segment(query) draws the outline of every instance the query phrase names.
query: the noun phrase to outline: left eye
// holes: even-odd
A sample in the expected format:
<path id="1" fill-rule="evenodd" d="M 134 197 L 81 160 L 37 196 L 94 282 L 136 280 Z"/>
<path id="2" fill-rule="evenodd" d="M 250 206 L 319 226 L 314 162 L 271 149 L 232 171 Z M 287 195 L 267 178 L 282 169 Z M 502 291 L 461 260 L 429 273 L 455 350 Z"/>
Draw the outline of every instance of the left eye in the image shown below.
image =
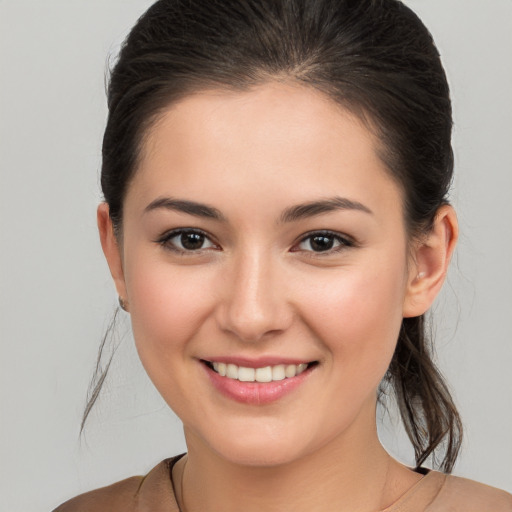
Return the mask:
<path id="1" fill-rule="evenodd" d="M 158 241 L 165 247 L 178 252 L 193 252 L 216 247 L 214 243 L 210 240 L 206 234 L 200 231 L 190 230 L 182 230 L 176 231 L 167 234 L 162 240 Z"/>
<path id="2" fill-rule="evenodd" d="M 328 232 L 321 232 L 317 233 L 313 233 L 302 239 L 298 246 L 298 250 L 305 251 L 309 251 L 318 253 L 327 252 L 335 252 L 345 247 L 352 247 L 353 243 L 349 240 L 339 235 Z"/>

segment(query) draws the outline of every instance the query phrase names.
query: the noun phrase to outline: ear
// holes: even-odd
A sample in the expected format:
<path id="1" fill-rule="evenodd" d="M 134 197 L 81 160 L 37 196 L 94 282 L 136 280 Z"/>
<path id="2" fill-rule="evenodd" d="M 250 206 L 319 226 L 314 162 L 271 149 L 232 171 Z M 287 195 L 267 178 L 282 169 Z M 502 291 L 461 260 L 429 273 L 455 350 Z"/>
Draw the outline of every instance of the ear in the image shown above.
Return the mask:
<path id="1" fill-rule="evenodd" d="M 416 242 L 412 252 L 406 293 L 403 310 L 403 317 L 413 317 L 422 315 L 429 309 L 444 283 L 449 265 L 458 237 L 458 223 L 454 209 L 449 205 L 444 205 L 437 212 L 432 229 L 428 234 Z"/>
<path id="2" fill-rule="evenodd" d="M 127 303 L 127 292 L 125 283 L 121 251 L 119 247 L 118 241 L 115 235 L 111 218 L 109 212 L 109 207 L 107 203 L 102 203 L 98 206 L 97 213 L 97 221 L 101 244 L 107 262 L 119 296 L 126 305 Z"/>

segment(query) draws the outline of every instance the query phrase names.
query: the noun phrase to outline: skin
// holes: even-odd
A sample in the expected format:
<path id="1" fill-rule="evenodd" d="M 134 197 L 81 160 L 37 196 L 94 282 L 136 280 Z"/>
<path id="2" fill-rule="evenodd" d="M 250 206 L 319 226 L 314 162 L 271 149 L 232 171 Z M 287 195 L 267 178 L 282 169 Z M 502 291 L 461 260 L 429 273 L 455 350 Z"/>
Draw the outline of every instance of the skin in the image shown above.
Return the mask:
<path id="1" fill-rule="evenodd" d="M 222 510 L 375 511 L 391 505 L 421 477 L 390 457 L 377 440 L 375 413 L 377 388 L 391 360 L 403 317 L 421 315 L 429 308 L 442 285 L 457 236 L 457 221 L 452 207 L 441 207 L 431 232 L 420 240 L 408 240 L 404 223 L 402 191 L 377 155 L 378 141 L 364 124 L 317 91 L 293 84 L 269 83 L 245 92 L 209 91 L 193 95 L 170 107 L 147 134 L 140 164 L 126 196 L 121 241 L 114 236 L 106 204 L 97 209 L 101 242 L 119 294 L 127 302 L 140 359 L 156 387 L 183 422 L 189 453 L 177 466 L 173 475 L 181 507 L 189 512 Z M 273 403 L 262 405 L 240 403 L 222 395 L 212 385 L 200 360 L 229 355 L 252 358 L 264 356 L 289 357 L 318 363 L 299 387 Z M 343 208 L 282 223 L 283 212 L 295 206 L 337 196 L 363 205 L 365 209 Z M 147 210 L 149 204 L 164 197 L 197 202 L 216 208 L 224 220 L 206 218 L 163 207 Z M 177 228 L 194 228 L 209 234 L 200 250 L 176 253 L 181 237 L 162 237 Z M 315 252 L 308 235 L 323 229 L 337 234 L 331 251 Z"/>

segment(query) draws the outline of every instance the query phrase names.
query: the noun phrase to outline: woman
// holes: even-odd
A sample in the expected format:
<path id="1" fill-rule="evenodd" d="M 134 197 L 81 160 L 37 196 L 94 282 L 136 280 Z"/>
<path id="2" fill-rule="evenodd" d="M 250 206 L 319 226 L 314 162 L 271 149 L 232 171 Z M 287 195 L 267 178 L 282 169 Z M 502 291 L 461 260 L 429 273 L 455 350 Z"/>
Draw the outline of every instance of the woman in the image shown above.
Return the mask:
<path id="1" fill-rule="evenodd" d="M 456 215 L 447 200 L 453 166 L 449 90 L 439 57 L 428 31 L 410 10 L 396 0 L 282 0 L 192 1 L 162 0 L 153 5 L 131 31 L 112 74 L 109 89 L 109 117 L 104 138 L 102 180 L 105 202 L 97 209 L 101 243 L 124 310 L 130 314 L 137 349 L 145 369 L 164 399 L 183 421 L 189 453 L 163 462 L 144 478 L 135 477 L 73 499 L 56 511 L 89 510 L 157 511 L 304 510 L 332 511 L 512 510 L 512 497 L 503 491 L 421 467 L 430 455 L 439 454 L 441 470 L 449 474 L 457 457 L 462 433 L 461 421 L 446 386 L 430 358 L 423 317 L 441 288 L 458 235 Z M 410 469 L 392 458 L 377 440 L 375 405 L 387 383 L 395 391 L 404 423 L 416 453 L 416 468 Z"/>

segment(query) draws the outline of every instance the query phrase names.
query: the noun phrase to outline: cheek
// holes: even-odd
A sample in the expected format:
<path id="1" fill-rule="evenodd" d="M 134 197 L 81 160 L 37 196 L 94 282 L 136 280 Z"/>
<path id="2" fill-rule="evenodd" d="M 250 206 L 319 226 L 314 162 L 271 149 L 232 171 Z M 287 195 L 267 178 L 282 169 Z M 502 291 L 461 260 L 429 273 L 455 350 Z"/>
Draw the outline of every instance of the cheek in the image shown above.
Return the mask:
<path id="1" fill-rule="evenodd" d="M 127 262 L 127 287 L 130 300 L 130 309 L 134 336 L 141 360 L 150 374 L 154 365 L 168 366 L 174 364 L 180 359 L 184 359 L 190 346 L 190 342 L 210 312 L 213 298 L 212 287 L 208 285 L 211 275 L 199 266 L 186 266 L 178 267 L 155 259 L 133 258 L 131 262 Z"/>
<path id="2" fill-rule="evenodd" d="M 308 286 L 304 287 L 303 304 L 303 315 L 319 342 L 326 344 L 334 361 L 340 364 L 353 376 L 358 376 L 365 381 L 371 374 L 373 382 L 378 384 L 386 371 L 394 351 L 401 324 L 404 292 L 404 275 L 400 266 L 388 267 L 382 263 L 376 266 L 366 265 L 360 268 L 344 269 L 331 276 L 326 276 L 321 280 L 312 281 Z"/>

